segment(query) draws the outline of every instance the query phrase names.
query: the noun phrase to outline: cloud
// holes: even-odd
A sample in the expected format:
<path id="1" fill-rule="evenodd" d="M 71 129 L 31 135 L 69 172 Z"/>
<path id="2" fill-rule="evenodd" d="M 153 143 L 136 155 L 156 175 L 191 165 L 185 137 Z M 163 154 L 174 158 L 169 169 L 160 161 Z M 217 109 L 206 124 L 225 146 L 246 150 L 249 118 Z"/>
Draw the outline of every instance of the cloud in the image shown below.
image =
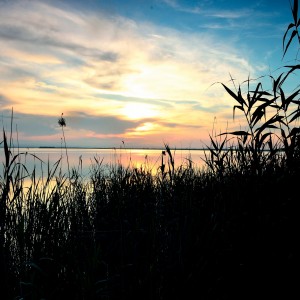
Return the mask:
<path id="1" fill-rule="evenodd" d="M 0 94 L 0 104 L 2 109 L 4 108 L 2 107 L 9 105 L 7 104 L 11 104 L 10 103 L 9 99 L 8 99 Z"/>
<path id="2" fill-rule="evenodd" d="M 137 126 L 139 126 L 139 122 L 136 121 L 122 120 L 116 117 L 110 116 L 99 116 L 89 115 L 85 113 L 79 112 L 69 112 L 69 116 L 67 117 L 67 121 L 70 125 L 73 130 L 78 130 L 82 129 L 91 130 L 97 134 L 125 134 L 127 130 L 131 130 Z"/>
<path id="3" fill-rule="evenodd" d="M 204 16 L 207 16 L 224 19 L 222 18 L 229 19 L 238 19 L 247 17 L 253 15 L 254 11 L 251 9 L 237 9 L 231 10 L 216 8 L 214 9 L 206 8 L 210 6 L 206 2 L 205 4 L 189 5 L 190 6 L 180 4 L 179 1 L 173 0 L 163 0 L 164 3 L 170 7 L 178 11 L 192 14 L 196 14 Z"/>
<path id="4" fill-rule="evenodd" d="M 251 16 L 252 14 L 253 16 L 254 11 L 250 9 L 242 9 L 238 10 L 228 10 L 210 11 L 206 12 L 206 15 L 209 16 L 217 18 L 226 19 L 239 19 Z"/>
<path id="5" fill-rule="evenodd" d="M 149 78 L 155 71 L 163 71 L 162 75 L 169 76 L 168 72 L 175 71 L 182 66 L 186 68 L 191 59 L 198 59 L 205 54 L 208 49 L 222 49 L 223 59 L 225 50 L 233 52 L 228 46 L 224 49 L 222 44 L 217 43 L 204 35 L 194 35 L 177 32 L 167 28 L 160 28 L 147 24 L 138 24 L 133 21 L 117 16 L 109 17 L 100 14 L 78 15 L 74 12 L 66 12 L 40 2 L 15 1 L 16 5 L 7 13 L 4 8 L 1 18 L 1 24 L 0 37 L 7 39 L 14 43 L 13 48 L 21 49 L 24 45 L 25 52 L 52 55 L 63 63 L 78 65 L 78 71 L 83 71 L 92 74 L 84 80 L 95 86 L 101 87 L 101 79 L 109 77 L 114 78 L 110 82 L 118 82 L 117 86 L 127 89 L 126 80 Z M 210 51 L 204 56 L 210 56 L 217 55 L 215 51 Z M 233 55 L 227 52 L 228 59 Z M 170 67 L 173 62 L 175 67 Z M 10 15 L 9 19 L 6 14 Z"/>
<path id="6" fill-rule="evenodd" d="M 203 12 L 200 6 L 191 6 L 193 7 L 184 6 L 178 3 L 178 1 L 174 0 L 162 0 L 162 2 L 166 4 L 168 6 L 178 11 L 186 13 L 197 14 L 202 14 Z"/>
<path id="7" fill-rule="evenodd" d="M 92 147 L 103 140 L 118 141 L 129 133 L 134 131 L 138 128 L 142 126 L 144 121 L 135 121 L 123 120 L 116 117 L 90 115 L 85 113 L 73 111 L 63 115 L 66 121 L 66 126 L 64 129 L 67 140 L 69 146 L 83 146 Z M 18 139 L 22 146 L 30 144 L 38 146 L 43 145 L 59 146 L 62 136 L 61 128 L 58 124 L 58 116 L 53 116 L 34 114 L 27 114 L 21 113 L 13 114 L 13 118 L 10 110 L 2 110 L 2 122 L 6 131 L 10 131 L 10 125 L 12 120 L 14 132 L 18 135 Z M 94 141 L 94 144 L 88 143 L 89 139 Z M 0 97 L 0 101 L 4 98 Z M 77 143 L 79 139 L 81 142 Z"/>
<path id="8" fill-rule="evenodd" d="M 203 126 L 199 125 L 192 125 L 188 124 L 174 123 L 176 122 L 171 123 L 165 122 L 160 122 L 162 123 L 158 123 L 162 126 L 169 128 L 176 128 L 193 129 L 199 129 Z"/>
<path id="9" fill-rule="evenodd" d="M 3 123 L 5 129 L 8 130 L 10 126 L 11 120 L 12 122 L 14 131 L 15 131 L 22 136 L 25 135 L 31 136 L 50 135 L 57 133 L 57 118 L 51 116 L 34 114 L 30 115 L 21 113 L 15 113 L 8 109 L 2 109 L 1 112 L 2 116 L 0 117 L 4 118 Z"/>
<path id="10" fill-rule="evenodd" d="M 204 106 L 200 104 L 197 104 L 193 106 L 193 109 L 203 112 L 203 111 L 206 112 L 216 113 L 221 112 L 225 110 L 227 110 L 233 108 L 229 105 L 224 104 L 222 105 Z"/>
<path id="11" fill-rule="evenodd" d="M 96 116 L 90 115 L 80 112 L 69 112 L 68 115 L 64 115 L 67 125 L 65 129 L 68 132 L 73 132 L 75 133 L 81 130 L 96 134 L 110 135 L 119 134 L 125 134 L 127 130 L 132 130 L 142 122 L 137 122 L 119 119 L 115 117 Z M 28 134 L 31 136 L 39 136 L 49 134 L 49 135 L 56 134 L 61 131 L 58 124 L 58 117 L 54 117 L 45 115 L 27 114 L 18 113 L 14 118 L 14 123 L 18 124 L 18 131 L 22 134 Z M 3 113 L 8 115 L 9 111 Z"/>
<path id="12" fill-rule="evenodd" d="M 207 114 L 218 112 L 221 108 L 225 108 L 228 100 L 221 88 L 215 87 L 214 93 L 206 91 L 212 83 L 228 78 L 229 72 L 242 79 L 250 73 L 254 76 L 258 70 L 248 60 L 247 53 L 241 55 L 233 40 L 227 40 L 204 33 L 181 32 L 175 29 L 159 26 L 148 22 L 136 21 L 117 15 L 108 15 L 100 11 L 79 11 L 74 8 L 62 8 L 54 5 L 53 1 L 48 2 L 23 0 L 1 3 L 0 16 L 0 40 L 2 47 L 0 57 L 0 83 L 5 86 L 1 96 L 13 104 L 15 112 L 24 119 L 23 136 L 42 137 L 46 139 L 47 133 L 57 139 L 58 130 L 53 125 L 62 111 L 69 118 L 70 126 L 66 128 L 72 139 L 81 139 L 85 135 L 91 138 L 103 137 L 119 138 L 121 134 L 128 135 L 143 131 L 156 135 L 168 133 L 169 128 L 176 128 L 177 132 L 185 132 L 188 128 L 196 130 L 190 135 L 195 135 L 200 118 L 202 128 L 210 123 Z M 126 113 L 126 107 L 131 109 L 136 106 L 158 112 L 149 121 L 149 114 L 144 113 L 142 119 L 137 119 L 138 114 Z M 223 12 L 223 15 L 215 13 L 215 17 L 237 18 L 238 14 Z M 169 0 L 167 4 L 176 9 L 180 9 L 177 2 Z"/>
<path id="13" fill-rule="evenodd" d="M 282 22 L 282 16 L 278 9 L 269 6 L 268 3 L 262 2 L 254 2 L 249 5 L 245 6 L 245 3 L 241 1 L 228 2 L 218 1 L 207 1 L 189 2 L 177 0 L 161 0 L 165 5 L 178 13 L 190 15 L 191 20 L 198 18 L 197 27 L 200 28 L 210 30 L 211 32 L 224 31 L 230 31 L 235 32 L 235 35 L 240 35 L 240 39 L 244 39 L 245 37 L 258 38 L 265 32 L 265 37 L 282 37 L 282 28 L 286 26 L 284 22 Z M 258 29 L 261 33 L 258 35 Z M 277 18 L 276 22 L 273 21 Z"/>

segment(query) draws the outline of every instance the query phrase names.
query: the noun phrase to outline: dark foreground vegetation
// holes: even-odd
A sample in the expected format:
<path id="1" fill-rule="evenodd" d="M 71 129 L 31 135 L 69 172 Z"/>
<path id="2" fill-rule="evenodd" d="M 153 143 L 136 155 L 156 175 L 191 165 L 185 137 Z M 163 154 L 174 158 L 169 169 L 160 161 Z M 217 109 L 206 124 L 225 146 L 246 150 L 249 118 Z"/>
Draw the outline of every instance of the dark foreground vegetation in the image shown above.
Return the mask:
<path id="1" fill-rule="evenodd" d="M 206 170 L 196 170 L 190 163 L 175 169 L 171 150 L 167 145 L 162 153 L 162 163 L 156 175 L 146 168 L 127 168 L 120 165 L 107 168 L 96 157 L 91 169 L 90 178 L 82 178 L 78 170 L 69 170 L 68 176 L 59 173 L 59 162 L 51 168 L 46 167 L 43 179 L 36 178 L 35 172 L 29 174 L 22 159 L 26 154 L 13 154 L 11 140 L 3 131 L 4 170 L 0 183 L 0 299 L 270 299 L 275 296 L 285 299 L 292 299 L 298 293 L 298 274 L 296 246 L 299 232 L 299 212 L 296 208 L 299 200 L 300 156 L 300 130 L 297 126 L 297 120 L 300 115 L 299 87 L 290 93 L 284 92 L 285 84 L 300 65 L 287 66 L 288 71 L 275 78 L 271 76 L 272 88 L 265 90 L 262 83 L 254 83 L 249 79 L 241 86 L 232 89 L 224 85 L 225 90 L 237 101 L 232 114 L 241 113 L 245 116 L 246 129 L 211 136 L 211 145 L 207 147 Z M 294 23 L 290 25 L 284 38 L 284 53 L 298 35 L 298 0 L 292 7 Z M 65 127 L 64 119 L 60 119 L 60 125 Z"/>

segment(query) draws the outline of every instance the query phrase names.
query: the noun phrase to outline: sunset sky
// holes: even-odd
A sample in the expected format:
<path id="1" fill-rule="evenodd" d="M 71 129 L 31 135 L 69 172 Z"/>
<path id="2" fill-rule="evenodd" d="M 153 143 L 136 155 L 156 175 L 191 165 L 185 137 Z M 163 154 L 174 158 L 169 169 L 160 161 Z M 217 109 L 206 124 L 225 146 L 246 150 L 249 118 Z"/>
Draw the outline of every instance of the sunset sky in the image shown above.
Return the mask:
<path id="1" fill-rule="evenodd" d="M 9 132 L 12 107 L 14 112 L 14 130 L 18 132 L 19 146 L 60 146 L 62 133 L 57 121 L 62 112 L 66 120 L 65 134 L 68 146 L 99 147 L 119 147 L 123 140 L 128 147 L 161 147 L 166 142 L 172 147 L 203 148 L 213 128 L 221 130 L 240 126 L 238 119 L 232 123 L 232 101 L 218 82 L 230 85 L 230 73 L 239 83 L 247 79 L 269 74 L 288 61 L 288 56 L 282 61 L 282 39 L 285 29 L 292 20 L 289 1 L 259 0 L 250 1 L 230 0 L 115 0 L 53 1 L 0 0 L 0 89 L 1 125 Z"/>

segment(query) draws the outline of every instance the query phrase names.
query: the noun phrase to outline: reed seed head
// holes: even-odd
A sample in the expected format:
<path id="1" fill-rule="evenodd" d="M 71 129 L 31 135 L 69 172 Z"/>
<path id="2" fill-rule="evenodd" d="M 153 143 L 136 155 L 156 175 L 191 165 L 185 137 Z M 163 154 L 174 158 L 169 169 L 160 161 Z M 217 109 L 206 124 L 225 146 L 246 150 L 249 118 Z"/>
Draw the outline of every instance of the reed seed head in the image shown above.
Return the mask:
<path id="1" fill-rule="evenodd" d="M 60 118 L 58 119 L 58 123 L 61 127 L 65 127 L 66 126 L 66 122 L 64 117 L 63 119 L 63 113 L 62 113 Z"/>

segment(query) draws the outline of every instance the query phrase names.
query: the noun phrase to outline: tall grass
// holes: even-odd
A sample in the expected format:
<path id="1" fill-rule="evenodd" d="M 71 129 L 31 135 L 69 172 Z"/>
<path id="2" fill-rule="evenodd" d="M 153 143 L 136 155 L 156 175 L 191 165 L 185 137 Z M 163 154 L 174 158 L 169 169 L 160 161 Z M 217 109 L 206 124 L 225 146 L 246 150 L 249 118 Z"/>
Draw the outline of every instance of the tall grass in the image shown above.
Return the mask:
<path id="1" fill-rule="evenodd" d="M 132 168 L 121 165 L 105 166 L 96 158 L 89 178 L 82 178 L 79 172 L 73 170 L 71 179 L 59 172 L 59 161 L 40 179 L 35 177 L 35 171 L 28 175 L 25 165 L 15 159 L 8 146 L 4 146 L 7 167 L 1 182 L 1 244 L 1 289 L 4 299 L 129 299 L 133 298 L 154 299 L 176 299 L 189 298 L 193 293 L 204 299 L 218 299 L 255 297 L 255 292 L 284 294 L 286 288 L 292 286 L 294 263 L 296 259 L 295 246 L 297 238 L 296 209 L 298 173 L 288 172 L 281 162 L 263 175 L 257 176 L 250 171 L 246 174 L 244 167 L 231 163 L 231 170 L 221 176 L 209 167 L 206 171 L 195 169 L 192 165 L 172 166 L 173 157 L 170 148 L 166 147 L 164 158 L 165 168 L 161 168 L 156 174 L 145 168 Z M 5 134 L 3 145 L 7 145 Z M 230 152 L 225 158 L 230 159 Z"/>
<path id="2" fill-rule="evenodd" d="M 3 129 L 3 173 L 0 179 L 0 290 L 2 299 L 269 299 L 275 296 L 290 300 L 297 287 L 295 274 L 298 255 L 296 249 L 298 229 L 298 184 L 300 172 L 299 165 L 299 128 L 294 124 L 299 116 L 299 88 L 287 96 L 283 90 L 283 83 L 299 66 L 289 66 L 289 72 L 272 79 L 272 89 L 266 92 L 260 82 L 251 88 L 251 80 L 247 79 L 245 95 L 240 86 L 235 90 L 224 85 L 225 90 L 238 102 L 233 109 L 233 116 L 238 111 L 242 113 L 246 122 L 246 128 L 238 131 L 211 134 L 211 142 L 206 153 L 207 168 L 203 170 L 194 168 L 192 162 L 175 168 L 174 156 L 168 144 L 161 153 L 161 165 L 155 173 L 145 165 L 139 168 L 121 165 L 103 166 L 101 159 L 95 157 L 89 177 L 82 178 L 78 168 L 63 174 L 60 169 L 60 161 L 48 167 L 42 177 L 37 179 L 35 169 L 30 174 L 26 167 L 26 153 L 12 153 L 12 140 Z M 297 32 L 299 22 L 295 20 L 296 33 L 292 33 L 284 50 L 285 54 Z M 296 9 L 299 2 L 295 1 L 292 9 L 293 17 L 297 19 Z M 288 36 L 289 28 L 284 39 Z"/>

